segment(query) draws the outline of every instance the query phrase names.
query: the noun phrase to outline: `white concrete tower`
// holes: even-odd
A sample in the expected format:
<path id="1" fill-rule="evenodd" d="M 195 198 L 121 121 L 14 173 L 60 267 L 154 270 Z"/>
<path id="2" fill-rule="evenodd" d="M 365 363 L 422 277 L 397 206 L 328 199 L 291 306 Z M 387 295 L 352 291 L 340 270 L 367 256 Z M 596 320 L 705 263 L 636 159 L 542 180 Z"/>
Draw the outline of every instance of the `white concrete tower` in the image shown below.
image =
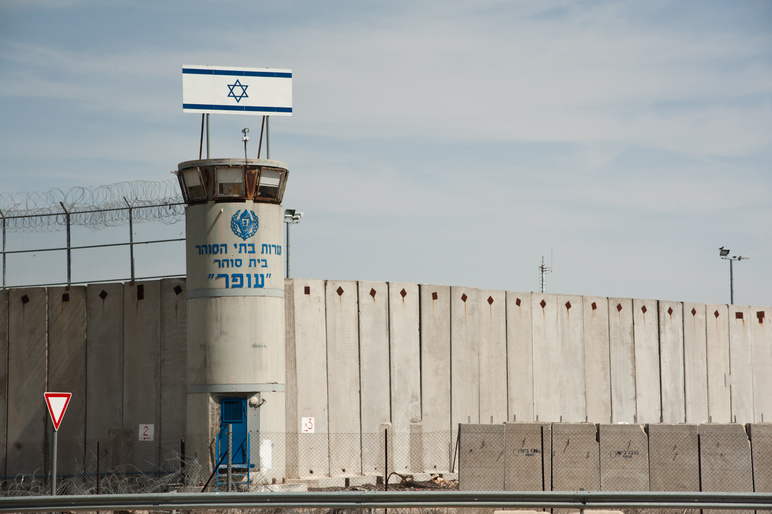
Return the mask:
<path id="1" fill-rule="evenodd" d="M 227 449 L 227 424 L 231 425 L 233 436 L 231 457 L 234 471 L 250 472 L 252 481 L 284 478 L 285 388 L 285 333 L 282 199 L 288 175 L 287 164 L 276 161 L 261 159 L 208 159 L 180 163 L 177 173 L 186 203 L 187 325 L 187 453 L 210 471 Z"/>

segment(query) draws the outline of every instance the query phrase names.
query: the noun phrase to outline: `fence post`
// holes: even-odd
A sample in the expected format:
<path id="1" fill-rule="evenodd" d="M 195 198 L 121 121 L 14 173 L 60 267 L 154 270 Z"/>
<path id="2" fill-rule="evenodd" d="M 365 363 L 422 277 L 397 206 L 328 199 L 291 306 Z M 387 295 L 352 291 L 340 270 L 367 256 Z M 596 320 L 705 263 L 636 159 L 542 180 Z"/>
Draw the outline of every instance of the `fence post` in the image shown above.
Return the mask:
<path id="1" fill-rule="evenodd" d="M 71 223 L 70 214 L 64 204 L 60 200 L 60 204 L 65 213 L 67 227 L 66 232 L 66 240 L 67 262 L 67 287 L 69 288 L 71 284 Z"/>
<path id="2" fill-rule="evenodd" d="M 133 209 L 128 201 L 125 196 L 123 198 L 128 207 L 129 213 L 129 228 L 130 256 L 130 269 L 131 283 L 133 284 L 135 280 L 135 266 L 134 259 L 133 236 Z"/>

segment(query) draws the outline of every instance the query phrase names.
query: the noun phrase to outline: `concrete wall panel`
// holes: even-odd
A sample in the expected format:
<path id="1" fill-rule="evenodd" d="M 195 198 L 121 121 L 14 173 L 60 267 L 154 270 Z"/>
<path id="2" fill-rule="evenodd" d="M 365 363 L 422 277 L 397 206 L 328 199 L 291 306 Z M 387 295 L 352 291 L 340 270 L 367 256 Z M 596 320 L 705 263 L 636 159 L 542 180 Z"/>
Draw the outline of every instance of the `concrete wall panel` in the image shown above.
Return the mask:
<path id="1" fill-rule="evenodd" d="M 505 428 L 504 424 L 494 425 L 466 425 L 462 424 L 460 428 L 459 477 L 459 490 L 464 491 L 489 490 L 505 490 Z"/>
<path id="2" fill-rule="evenodd" d="M 751 327 L 753 322 L 750 307 L 745 307 L 729 305 L 729 338 L 730 360 L 730 381 L 731 391 L 732 421 L 739 423 L 749 423 L 754 421 L 753 403 L 754 405 L 753 374 L 753 349 Z"/>
<path id="3" fill-rule="evenodd" d="M 141 471 L 155 469 L 159 465 L 160 449 L 158 434 L 151 440 L 139 440 L 139 425 L 150 424 L 160 430 L 160 281 L 124 284 L 124 386 L 123 427 L 131 439 L 126 441 L 130 449 L 133 445 L 133 464 Z"/>
<path id="4" fill-rule="evenodd" d="M 325 297 L 324 280 L 315 280 L 293 279 L 293 289 L 295 316 L 294 337 L 296 350 L 295 359 L 295 366 L 297 377 L 297 419 L 287 427 L 288 431 L 302 432 L 302 418 L 314 418 L 314 433 L 300 433 L 298 437 L 298 471 L 300 477 L 317 477 L 329 475 L 328 450 L 328 402 Z"/>
<path id="5" fill-rule="evenodd" d="M 389 362 L 388 290 L 387 284 L 382 282 L 358 282 L 359 298 L 359 346 L 361 395 L 360 399 L 362 442 L 362 469 L 365 474 L 371 473 L 382 474 L 384 465 L 382 459 L 378 459 L 379 446 L 379 431 L 381 423 L 390 422 L 390 388 L 386 385 L 390 383 L 389 368 L 383 364 Z"/>
<path id="6" fill-rule="evenodd" d="M 48 391 L 72 392 L 72 396 L 58 434 L 58 456 L 57 473 L 62 474 L 76 474 L 84 472 L 84 451 L 86 419 L 86 385 L 87 381 L 86 366 L 86 321 L 87 317 L 86 300 L 86 289 L 82 287 L 73 287 L 69 289 L 62 287 L 48 289 Z M 46 428 L 50 441 L 53 431 L 53 426 L 50 422 Z M 89 450 L 96 451 L 96 447 Z"/>
<path id="7" fill-rule="evenodd" d="M 549 438 L 549 430 L 545 431 L 546 425 L 539 423 L 505 423 L 505 477 L 504 490 L 511 491 L 538 491 L 549 490 L 545 487 L 547 477 L 544 464 L 550 457 L 549 453 L 545 453 L 544 448 L 545 437 Z"/>
<path id="8" fill-rule="evenodd" d="M 752 343 L 753 369 L 754 413 L 754 419 L 756 423 L 772 421 L 772 394 L 768 394 L 772 389 L 772 309 L 766 309 L 758 307 L 751 307 L 751 319 L 747 322 L 750 326 L 751 339 Z"/>
<path id="9" fill-rule="evenodd" d="M 683 303 L 684 316 L 683 325 L 684 349 L 684 370 L 686 413 L 686 423 L 705 423 L 709 421 L 708 404 L 708 367 L 706 329 L 706 309 L 704 304 Z"/>
<path id="10" fill-rule="evenodd" d="M 86 438 L 88 448 L 94 448 L 98 441 L 108 463 L 113 461 L 113 455 L 107 454 L 111 451 L 108 444 L 110 431 L 123 429 L 124 362 L 123 358 L 124 320 L 124 301 L 123 284 L 95 284 L 87 286 L 87 313 L 88 319 L 87 342 L 87 379 L 88 385 L 86 393 Z M 96 459 L 89 453 L 89 469 L 96 469 Z"/>
<path id="11" fill-rule="evenodd" d="M 179 469 L 178 456 L 180 452 L 180 442 L 186 435 L 187 405 L 186 371 L 187 367 L 187 342 L 186 338 L 187 328 L 185 279 L 166 279 L 160 281 L 160 330 L 161 336 L 160 359 L 160 384 L 161 392 L 160 403 L 161 407 L 160 430 L 156 435 L 160 437 L 161 453 L 161 465 L 168 470 Z"/>
<path id="12" fill-rule="evenodd" d="M 558 376 L 559 380 L 560 400 L 559 412 L 560 420 L 568 422 L 583 422 L 587 420 L 586 410 L 585 379 L 585 361 L 583 331 L 583 302 L 581 296 L 569 296 L 559 295 L 557 304 L 558 334 L 560 345 L 560 364 Z"/>
<path id="13" fill-rule="evenodd" d="M 596 491 L 600 490 L 599 448 L 596 425 L 585 423 L 554 423 L 552 427 L 552 484 L 553 490 L 560 491 Z"/>
<path id="14" fill-rule="evenodd" d="M 586 411 L 587 419 L 591 422 L 611 422 L 611 384 L 610 369 L 609 336 L 608 301 L 604 297 L 583 297 L 583 326 Z"/>
<path id="15" fill-rule="evenodd" d="M 633 303 L 631 299 L 608 298 L 609 315 L 609 331 L 612 423 L 634 423 L 636 416 L 636 386 L 635 357 L 633 333 Z"/>
<path id="16" fill-rule="evenodd" d="M 721 492 L 753 492 L 753 483 L 750 442 L 742 424 L 707 424 L 699 426 L 701 458 L 700 462 L 702 491 Z"/>
<path id="17" fill-rule="evenodd" d="M 534 413 L 537 421 L 548 422 L 560 422 L 561 395 L 560 384 L 560 375 L 565 371 L 562 369 L 561 342 L 558 329 L 558 307 L 559 297 L 556 295 L 532 293 L 533 360 L 534 386 Z"/>
<path id="18" fill-rule="evenodd" d="M 479 320 L 478 316 L 479 296 L 477 289 L 458 287 L 451 287 L 451 422 L 453 429 L 460 423 L 479 423 Z"/>
<path id="19" fill-rule="evenodd" d="M 707 356 L 708 422 L 727 423 L 732 421 L 731 402 L 729 333 L 729 313 L 727 305 L 706 305 L 706 334 Z"/>
<path id="20" fill-rule="evenodd" d="M 633 299 L 633 323 L 635 354 L 636 393 L 636 423 L 657 423 L 661 421 L 661 404 L 658 319 L 657 301 L 651 300 L 643 300 Z"/>
<path id="21" fill-rule="evenodd" d="M 339 281 L 327 281 L 326 287 L 327 382 L 329 407 L 330 458 L 330 472 L 333 476 L 360 473 L 360 394 L 358 323 L 358 290 L 355 282 Z"/>
<path id="22" fill-rule="evenodd" d="M 421 377 L 419 321 L 419 311 L 420 303 L 418 285 L 403 283 L 389 283 L 389 312 L 391 391 L 391 421 L 394 433 L 394 467 L 397 472 L 416 471 L 410 469 L 410 439 L 411 421 L 420 421 L 421 413 Z"/>
<path id="23" fill-rule="evenodd" d="M 479 295 L 479 350 L 480 382 L 480 423 L 502 423 L 507 421 L 507 401 L 503 401 L 507 396 L 507 362 L 506 321 L 506 294 L 502 291 L 488 291 L 480 290 Z"/>
<path id="24" fill-rule="evenodd" d="M 698 430 L 698 425 L 686 425 L 652 424 L 649 428 L 650 490 L 655 491 L 700 491 L 700 484 Z"/>
<path id="25" fill-rule="evenodd" d="M 0 290 L 0 444 L 0 473 L 6 476 L 7 451 L 6 442 L 7 430 L 8 386 L 8 323 L 9 319 L 8 304 L 8 290 Z"/>
<path id="26" fill-rule="evenodd" d="M 446 471 L 450 469 L 452 448 L 450 409 L 451 402 L 450 381 L 451 366 L 450 351 L 450 286 L 420 285 L 421 345 L 422 428 L 423 432 L 423 465 L 428 472 Z"/>
<path id="27" fill-rule="evenodd" d="M 533 383 L 533 343 L 532 339 L 531 294 L 519 292 L 507 292 L 507 351 L 508 373 L 508 411 L 511 421 L 534 421 Z"/>
<path id="28" fill-rule="evenodd" d="M 51 423 L 44 400 L 43 394 L 46 390 L 46 356 L 47 292 L 44 288 L 12 289 L 9 294 L 8 398 L 7 463 L 9 474 L 30 474 L 44 470 L 50 448 L 45 436 L 47 425 Z"/>
<path id="29" fill-rule="evenodd" d="M 661 383 L 662 421 L 666 423 L 678 423 L 685 422 L 686 412 L 684 365 L 684 325 L 683 304 L 676 302 L 661 302 L 659 304 L 659 331 Z"/>
<path id="30" fill-rule="evenodd" d="M 599 428 L 600 450 L 600 477 L 601 491 L 649 491 L 649 462 L 648 437 L 642 425 L 616 425 L 600 424 Z"/>
<path id="31" fill-rule="evenodd" d="M 295 314 L 294 279 L 285 278 L 284 285 L 285 311 L 285 425 L 286 432 L 285 467 L 286 477 L 297 478 L 299 474 L 298 463 L 299 465 L 298 442 L 300 417 L 298 413 L 298 386 L 295 332 L 296 319 Z M 189 403 L 188 411 L 191 408 Z"/>

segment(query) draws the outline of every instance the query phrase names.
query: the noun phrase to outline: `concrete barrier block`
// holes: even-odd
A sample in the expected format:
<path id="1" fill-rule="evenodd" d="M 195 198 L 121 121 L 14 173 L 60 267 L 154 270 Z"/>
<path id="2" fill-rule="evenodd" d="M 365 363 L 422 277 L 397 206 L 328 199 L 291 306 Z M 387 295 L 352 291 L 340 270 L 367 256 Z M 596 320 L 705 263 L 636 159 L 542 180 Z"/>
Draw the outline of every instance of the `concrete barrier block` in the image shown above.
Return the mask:
<path id="1" fill-rule="evenodd" d="M 699 426 L 701 461 L 701 485 L 703 491 L 725 492 L 748 492 L 753 491 L 753 484 L 750 441 L 743 425 L 734 424 L 724 425 L 703 425 Z"/>
<path id="2" fill-rule="evenodd" d="M 505 423 L 505 478 L 504 489 L 508 491 L 543 491 L 549 477 L 545 472 L 545 461 L 550 458 L 549 453 L 544 452 L 545 440 L 550 438 L 549 425 L 538 423 Z"/>
<path id="3" fill-rule="evenodd" d="M 700 491 L 698 431 L 698 425 L 651 424 L 649 430 L 650 490 L 655 491 Z"/>
<path id="4" fill-rule="evenodd" d="M 505 482 L 505 460 L 504 456 L 505 446 L 505 425 L 467 425 L 461 424 L 460 429 L 459 475 L 459 490 L 465 491 L 482 490 L 504 490 Z"/>
<path id="5" fill-rule="evenodd" d="M 584 423 L 571 424 L 567 423 L 554 423 L 552 427 L 552 489 L 558 491 L 575 491 L 579 490 L 594 491 L 600 491 L 599 447 L 596 425 Z"/>
<path id="6" fill-rule="evenodd" d="M 753 469 L 754 489 L 755 492 L 772 492 L 772 423 L 765 423 L 761 424 L 753 424 L 749 425 L 749 430 L 751 445 Z"/>
<path id="7" fill-rule="evenodd" d="M 648 437 L 642 425 L 610 425 L 599 425 L 600 451 L 600 471 L 601 491 L 649 491 L 649 462 Z"/>

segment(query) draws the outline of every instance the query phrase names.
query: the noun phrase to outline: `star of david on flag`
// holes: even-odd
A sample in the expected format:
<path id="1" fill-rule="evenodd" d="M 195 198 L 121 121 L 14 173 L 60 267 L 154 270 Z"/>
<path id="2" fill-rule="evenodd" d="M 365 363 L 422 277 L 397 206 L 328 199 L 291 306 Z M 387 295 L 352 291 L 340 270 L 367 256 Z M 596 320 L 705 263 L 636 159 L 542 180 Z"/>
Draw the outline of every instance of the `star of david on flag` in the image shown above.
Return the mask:
<path id="1" fill-rule="evenodd" d="M 242 85 L 238 78 L 233 85 L 227 85 L 230 91 L 227 97 L 234 97 L 237 103 L 243 98 L 248 98 L 246 91 L 249 86 L 247 85 Z M 241 93 L 237 96 L 234 92 L 234 88 L 237 87 L 241 88 Z"/>
<path id="2" fill-rule="evenodd" d="M 200 65 L 185 65 L 182 70 L 183 74 L 183 112 L 242 114 L 280 116 L 292 116 L 292 71 L 285 69 L 253 68 L 220 67 Z"/>

